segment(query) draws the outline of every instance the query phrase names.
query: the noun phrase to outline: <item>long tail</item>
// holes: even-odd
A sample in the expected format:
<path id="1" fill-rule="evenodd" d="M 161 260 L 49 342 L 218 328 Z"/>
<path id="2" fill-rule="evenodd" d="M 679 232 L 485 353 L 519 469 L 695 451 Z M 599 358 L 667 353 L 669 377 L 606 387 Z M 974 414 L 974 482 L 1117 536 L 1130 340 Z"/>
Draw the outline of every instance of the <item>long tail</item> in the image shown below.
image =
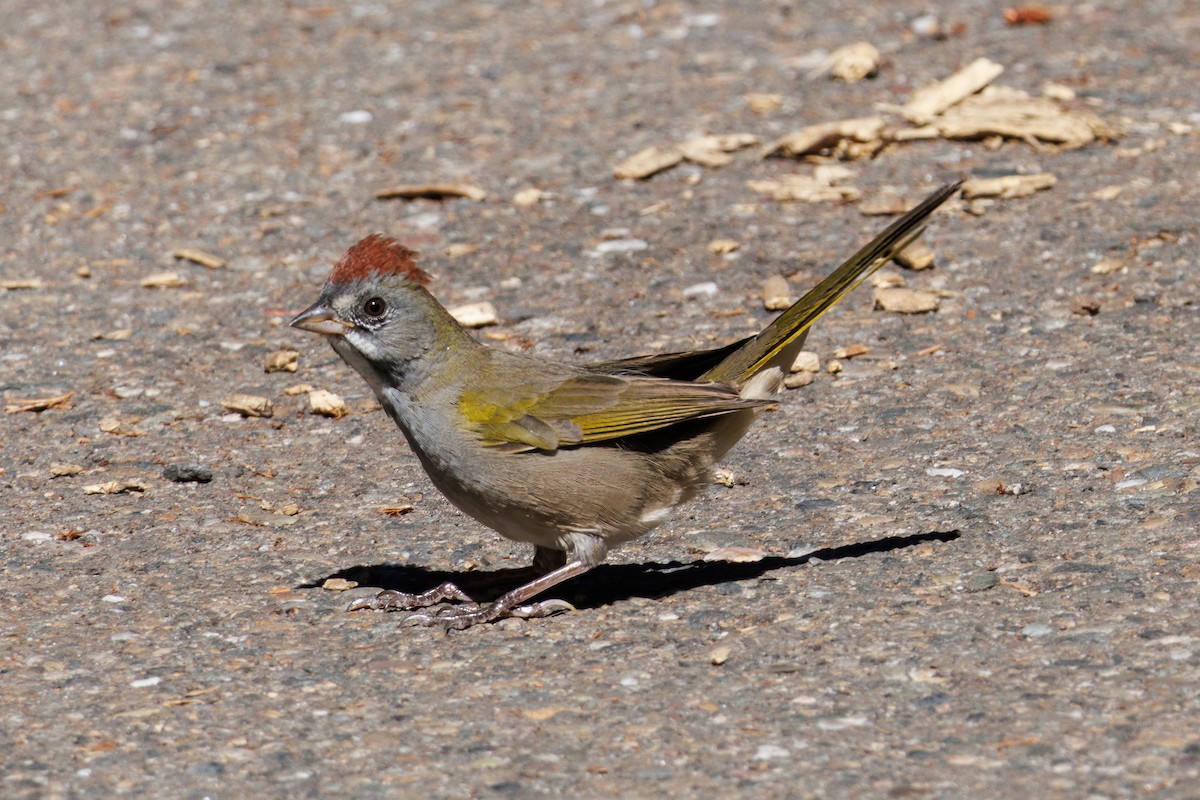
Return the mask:
<path id="1" fill-rule="evenodd" d="M 786 371 L 798 351 L 809 328 L 825 312 L 920 235 L 930 214 L 954 194 L 961 185 L 960 181 L 942 187 L 886 229 L 852 256 L 763 330 L 702 375 L 698 380 L 724 383 L 739 387 L 767 367 L 779 366 Z"/>

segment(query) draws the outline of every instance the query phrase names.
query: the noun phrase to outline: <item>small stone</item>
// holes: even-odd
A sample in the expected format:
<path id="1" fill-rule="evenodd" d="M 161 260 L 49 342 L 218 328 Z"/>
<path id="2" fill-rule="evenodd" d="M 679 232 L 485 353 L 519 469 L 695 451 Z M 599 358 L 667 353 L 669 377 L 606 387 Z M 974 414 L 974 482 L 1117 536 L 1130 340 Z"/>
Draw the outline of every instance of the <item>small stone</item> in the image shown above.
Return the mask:
<path id="1" fill-rule="evenodd" d="M 969 578 L 965 585 L 965 592 L 972 593 L 986 591 L 1000 584 L 1000 578 L 995 572 L 984 572 L 973 575 Z"/>
<path id="2" fill-rule="evenodd" d="M 837 374 L 841 372 L 843 368 L 841 362 L 835 359 L 832 359 L 826 363 L 826 371 L 830 374 Z"/>
<path id="3" fill-rule="evenodd" d="M 918 271 L 931 268 L 935 262 L 935 257 L 932 251 L 922 243 L 916 241 L 894 256 L 894 261 L 901 266 L 914 271 Z"/>
<path id="4" fill-rule="evenodd" d="M 716 548 L 705 555 L 702 561 L 709 562 L 748 563 L 755 563 L 762 560 L 766 557 L 766 553 L 760 549 L 730 545 Z"/>
<path id="5" fill-rule="evenodd" d="M 267 354 L 264 360 L 264 368 L 267 373 L 284 372 L 295 373 L 298 368 L 298 360 L 299 354 L 297 351 L 284 349 Z"/>
<path id="6" fill-rule="evenodd" d="M 718 666 L 724 664 L 728 659 L 732 652 L 732 648 L 726 645 L 722 645 L 714 649 L 710 654 L 710 662 L 714 665 Z"/>
<path id="7" fill-rule="evenodd" d="M 939 477 L 959 478 L 967 473 L 963 470 L 954 468 L 926 468 L 925 473 L 930 476 Z"/>
<path id="8" fill-rule="evenodd" d="M 852 83 L 877 74 L 880 55 L 878 49 L 869 42 L 861 41 L 838 48 L 830 55 L 828 62 L 828 69 L 832 77 L 848 83 Z"/>
<path id="9" fill-rule="evenodd" d="M 719 286 L 714 282 L 702 282 L 687 287 L 683 289 L 682 294 L 684 298 L 709 297 L 713 297 L 719 294 Z"/>
<path id="10" fill-rule="evenodd" d="M 897 287 L 898 288 L 884 288 L 875 290 L 874 297 L 876 307 L 889 312 L 909 314 L 916 314 L 932 312 L 938 309 L 940 305 L 940 299 L 937 294 L 931 292 Z"/>
<path id="11" fill-rule="evenodd" d="M 906 280 L 898 273 L 887 270 L 881 270 L 873 275 L 870 280 L 872 287 L 878 289 L 901 287 L 906 284 Z"/>
<path id="12" fill-rule="evenodd" d="M 1020 635 L 1030 638 L 1042 637 L 1054 633 L 1054 628 L 1049 625 L 1041 623 L 1029 624 L 1020 630 Z"/>
<path id="13" fill-rule="evenodd" d="M 759 745 L 754 756 L 754 760 L 759 761 L 765 761 L 778 759 L 789 758 L 791 754 L 789 750 L 779 746 L 770 744 Z"/>
<path id="14" fill-rule="evenodd" d="M 84 468 L 78 465 L 66 463 L 61 463 L 55 462 L 50 465 L 50 474 L 53 478 L 73 476 L 84 472 Z"/>
<path id="15" fill-rule="evenodd" d="M 1094 274 L 1103 275 L 1109 275 L 1125 269 L 1125 263 L 1119 259 L 1110 257 L 1106 257 L 1091 267 L 1090 271 Z"/>
<path id="16" fill-rule="evenodd" d="M 513 197 L 513 203 L 518 206 L 523 207 L 529 207 L 537 204 L 543 199 L 544 193 L 539 189 L 534 187 L 530 187 L 518 191 Z"/>
<path id="17" fill-rule="evenodd" d="M 359 585 L 356 581 L 340 578 L 329 578 L 324 581 L 321 588 L 330 591 L 340 592 L 355 588 Z"/>
<path id="18" fill-rule="evenodd" d="M 707 247 L 710 253 L 717 255 L 722 255 L 734 252 L 740 248 L 740 243 L 732 239 L 715 239 L 710 241 Z"/>
<path id="19" fill-rule="evenodd" d="M 814 382 L 816 378 L 816 373 L 812 372 L 798 372 L 787 376 L 784 380 L 783 384 L 786 389 L 795 389 L 804 387 Z"/>
<path id="20" fill-rule="evenodd" d="M 164 477 L 173 482 L 185 483 L 189 482 L 206 483 L 213 481 L 214 474 L 210 468 L 197 464 L 168 464 L 163 471 Z"/>

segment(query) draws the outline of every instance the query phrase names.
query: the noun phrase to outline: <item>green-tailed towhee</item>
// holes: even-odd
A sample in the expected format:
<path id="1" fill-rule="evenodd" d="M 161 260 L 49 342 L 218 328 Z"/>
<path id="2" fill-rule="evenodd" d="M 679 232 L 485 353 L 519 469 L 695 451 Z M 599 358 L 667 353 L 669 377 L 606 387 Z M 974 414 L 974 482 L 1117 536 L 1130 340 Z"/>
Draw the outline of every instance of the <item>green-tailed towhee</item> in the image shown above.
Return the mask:
<path id="1" fill-rule="evenodd" d="M 489 349 L 466 332 L 427 290 L 428 276 L 413 262 L 416 254 L 390 239 L 373 234 L 357 243 L 336 263 L 317 301 L 292 321 L 294 327 L 326 335 L 335 351 L 364 378 L 403 433 L 435 486 L 458 508 L 510 539 L 535 545 L 534 566 L 545 574 L 481 606 L 450 583 L 416 595 L 388 589 L 349 608 L 417 609 L 452 600 L 466 603 L 449 613 L 412 615 L 417 622 L 461 628 L 510 616 L 538 617 L 572 608 L 562 599 L 528 604 L 536 595 L 601 563 L 610 549 L 640 536 L 666 521 L 676 506 L 696 496 L 709 482 L 711 468 L 742 436 L 779 387 L 814 321 L 920 234 L 929 215 L 959 188 L 953 184 L 943 187 L 872 240 L 757 335 L 716 349 L 646 356 L 581 366 Z"/>

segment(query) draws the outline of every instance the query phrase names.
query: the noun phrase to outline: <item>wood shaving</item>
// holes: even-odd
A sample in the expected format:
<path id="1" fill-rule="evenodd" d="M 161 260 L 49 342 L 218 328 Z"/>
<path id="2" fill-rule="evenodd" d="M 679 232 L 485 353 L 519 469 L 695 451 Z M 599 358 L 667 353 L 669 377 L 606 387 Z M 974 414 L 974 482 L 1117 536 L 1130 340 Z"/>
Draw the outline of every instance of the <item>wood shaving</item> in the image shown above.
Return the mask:
<path id="1" fill-rule="evenodd" d="M 295 373 L 298 368 L 298 360 L 299 354 L 297 351 L 284 349 L 267 354 L 264 359 L 264 370 L 268 373 L 282 372 Z"/>
<path id="2" fill-rule="evenodd" d="M 1050 188 L 1058 181 L 1052 173 L 1040 173 L 1031 175 L 1015 175 L 989 179 L 976 179 L 965 182 L 962 188 L 962 197 L 968 200 L 981 197 L 998 197 L 1004 199 L 1012 199 L 1030 196 L 1036 192 Z"/>
<path id="3" fill-rule="evenodd" d="M 867 157 L 884 145 L 885 120 L 881 117 L 863 117 L 840 120 L 811 125 L 780 138 L 767 146 L 761 154 L 765 157 L 775 156 L 798 158 L 811 155 L 830 154 L 846 160 Z"/>
<path id="4" fill-rule="evenodd" d="M 476 201 L 483 201 L 487 196 L 487 192 L 480 188 L 469 184 L 457 183 L 446 183 L 442 184 L 406 184 L 378 191 L 374 195 L 376 199 L 382 200 L 391 199 L 425 199 L 442 200 L 454 198 L 464 198 Z"/>
<path id="5" fill-rule="evenodd" d="M 314 414 L 334 418 L 339 418 L 347 414 L 347 407 L 343 399 L 338 395 L 326 390 L 318 389 L 310 392 L 308 396 L 310 408 Z"/>
<path id="6" fill-rule="evenodd" d="M 469 328 L 478 328 L 497 324 L 499 320 L 496 309 L 492 303 L 487 301 L 475 302 L 448 309 L 451 316 L 463 326 Z"/>
<path id="7" fill-rule="evenodd" d="M 880 55 L 878 49 L 869 42 L 861 41 L 838 48 L 831 53 L 826 63 L 826 70 L 833 77 L 848 83 L 852 83 L 877 74 Z"/>
<path id="8" fill-rule="evenodd" d="M 260 417 L 267 418 L 272 417 L 274 412 L 273 405 L 269 399 L 265 397 L 240 393 L 234 393 L 222 399 L 221 404 L 224 408 L 232 412 L 238 413 L 246 417 Z"/>
<path id="9" fill-rule="evenodd" d="M 192 262 L 211 269 L 221 269 L 227 266 L 226 260 L 197 249 L 185 248 L 179 248 L 173 251 L 173 257 L 178 260 L 182 260 Z"/>
<path id="10" fill-rule="evenodd" d="M 177 272 L 162 272 L 149 275 L 142 279 L 140 286 L 144 288 L 173 288 L 185 286 L 187 282 Z"/>
<path id="11" fill-rule="evenodd" d="M 5 403 L 5 412 L 11 414 L 25 412 L 40 412 L 54 408 L 70 408 L 69 404 L 75 393 L 71 391 L 61 395 L 42 398 L 36 398 L 24 400 L 15 400 Z"/>
<path id="12" fill-rule="evenodd" d="M 897 287 L 875 289 L 874 298 L 876 307 L 889 312 L 909 314 L 927 313 L 937 310 L 940 304 L 940 298 L 932 292 Z"/>
<path id="13" fill-rule="evenodd" d="M 906 104 L 900 110 L 900 114 L 909 121 L 919 125 L 925 124 L 968 97 L 982 90 L 1004 71 L 1004 67 L 985 58 L 980 58 L 953 75 L 939 82 L 916 91 Z"/>

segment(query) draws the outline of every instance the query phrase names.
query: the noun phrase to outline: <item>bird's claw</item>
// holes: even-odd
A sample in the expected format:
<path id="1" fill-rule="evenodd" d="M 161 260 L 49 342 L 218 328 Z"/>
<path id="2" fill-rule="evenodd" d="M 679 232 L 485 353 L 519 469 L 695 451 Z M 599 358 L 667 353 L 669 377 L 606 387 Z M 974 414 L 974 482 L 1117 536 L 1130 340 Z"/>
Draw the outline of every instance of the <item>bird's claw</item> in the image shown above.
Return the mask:
<path id="1" fill-rule="evenodd" d="M 373 597 L 356 599 L 347 605 L 346 611 L 355 611 L 364 609 L 382 611 L 399 611 L 426 608 L 449 600 L 467 604 L 478 609 L 478 603 L 452 583 L 446 582 L 425 592 L 417 594 L 407 593 L 389 589 L 382 590 Z"/>
<path id="2" fill-rule="evenodd" d="M 472 609 L 450 608 L 442 609 L 436 613 L 420 613 L 407 616 L 402 622 L 407 625 L 430 627 L 441 626 L 448 630 L 463 630 L 477 624 L 494 622 L 506 618 L 531 619 L 547 617 L 576 610 L 572 604 L 564 600 L 552 599 L 537 603 L 510 607 L 498 601 L 485 607 Z"/>

